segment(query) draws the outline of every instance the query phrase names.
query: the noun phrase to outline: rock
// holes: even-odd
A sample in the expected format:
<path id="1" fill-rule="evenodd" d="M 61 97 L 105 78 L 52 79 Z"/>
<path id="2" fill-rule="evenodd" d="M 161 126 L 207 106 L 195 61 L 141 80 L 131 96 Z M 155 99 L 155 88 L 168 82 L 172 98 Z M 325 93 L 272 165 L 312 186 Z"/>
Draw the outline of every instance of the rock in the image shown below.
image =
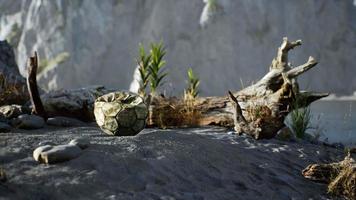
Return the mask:
<path id="1" fill-rule="evenodd" d="M 80 119 L 86 121 L 94 121 L 94 116 L 93 112 L 95 99 L 111 91 L 102 86 L 91 86 L 93 87 L 79 88 L 81 89 L 63 90 L 53 91 L 46 94 L 41 95 L 42 102 L 46 111 L 49 116 L 62 116 L 75 118 Z"/>
<path id="2" fill-rule="evenodd" d="M 276 139 L 284 141 L 295 141 L 296 139 L 295 135 L 293 133 L 288 127 L 286 127 L 282 128 L 282 129 L 278 131 L 277 135 L 275 137 Z"/>
<path id="3" fill-rule="evenodd" d="M 145 127 L 146 121 L 148 114 L 148 110 L 147 106 L 144 101 L 141 97 L 135 94 L 128 92 L 114 92 L 102 96 L 97 99 L 95 103 L 94 113 L 95 115 L 96 121 L 100 128 L 105 132 L 110 135 L 124 136 L 135 135 L 141 131 Z"/>
<path id="4" fill-rule="evenodd" d="M 11 131 L 12 127 L 6 123 L 0 122 L 0 133 L 9 132 Z"/>
<path id="5" fill-rule="evenodd" d="M 25 78 L 21 76 L 19 72 L 18 67 L 15 61 L 15 56 L 12 48 L 7 41 L 0 41 L 0 105 L 11 104 L 24 104 L 29 98 Z"/>
<path id="6" fill-rule="evenodd" d="M 23 129 L 38 129 L 44 127 L 45 123 L 44 119 L 43 118 L 39 116 L 33 115 L 23 114 L 25 115 L 20 115 L 19 117 L 12 120 L 12 125 L 18 128 Z"/>
<path id="7" fill-rule="evenodd" d="M 39 75 L 39 84 L 49 90 L 64 88 L 70 88 L 99 83 L 112 87 L 128 88 L 131 81 L 138 41 L 147 44 L 162 37 L 167 45 L 167 62 L 171 66 L 195 66 L 194 70 L 201 78 L 201 90 L 203 95 L 223 95 L 228 89 L 237 88 L 236 75 L 246 82 L 258 79 L 265 69 L 257 66 L 265 66 L 274 53 L 269 50 L 287 32 L 296 39 L 300 38 L 308 43 L 307 51 L 298 51 L 292 60 L 300 60 L 308 57 L 311 52 L 317 52 L 323 67 L 316 72 L 319 76 L 304 76 L 302 87 L 307 83 L 316 90 L 350 94 L 356 89 L 356 82 L 354 78 L 356 62 L 356 38 L 355 7 L 352 0 L 338 0 L 322 1 L 318 0 L 302 1 L 277 1 L 225 0 L 204 1 L 210 4 L 217 4 L 213 9 L 222 7 L 223 15 L 216 14 L 204 30 L 199 25 L 199 15 L 203 12 L 205 4 L 203 0 L 155 1 L 146 4 L 141 0 L 119 1 L 82 1 L 75 3 L 68 1 L 9 0 L 0 2 L 1 17 L 0 36 L 7 39 L 9 35 L 20 35 L 17 50 L 17 58 L 22 75 L 26 73 L 26 58 L 36 49 L 40 54 L 40 60 L 47 60 L 44 65 L 45 69 Z M 173 85 L 172 95 L 180 93 L 185 87 L 184 77 L 187 67 L 175 67 L 167 81 Z M 67 52 L 70 58 L 61 60 L 62 62 L 53 61 Z M 326 82 L 325 78 L 330 74 L 336 75 Z M 113 45 L 113 41 L 119 41 L 119 45 Z M 307 31 L 300 30 L 311 30 L 316 34 L 311 34 Z M 253 23 L 244 19 L 254 19 Z M 9 31 L 18 26 L 17 31 Z M 96 31 L 99 26 L 104 31 Z M 9 4 L 13 8 L 9 12 Z M 286 9 L 289 12 L 279 12 Z M 224 55 L 222 60 L 218 55 Z M 347 85 L 344 80 L 350 80 Z M 340 65 L 345 67 L 334 68 Z M 51 30 L 57 30 L 54 34 Z M 217 70 L 217 66 L 223 66 Z"/>
<path id="8" fill-rule="evenodd" d="M 73 118 L 58 116 L 59 117 L 48 118 L 46 124 L 47 122 L 47 125 L 63 127 L 81 126 L 85 124 L 85 123 L 77 119 Z"/>
<path id="9" fill-rule="evenodd" d="M 10 119 L 18 117 L 19 115 L 26 114 L 30 114 L 30 109 L 27 107 L 19 105 L 14 104 L 12 105 L 5 105 L 0 107 L 0 112 L 6 119 Z"/>
<path id="10" fill-rule="evenodd" d="M 77 145 L 67 144 L 68 145 L 63 145 L 53 146 L 49 145 L 41 146 L 34 150 L 33 155 L 34 159 L 39 163 L 52 164 L 58 163 L 66 161 L 73 159 L 77 157 L 81 154 L 81 150 Z"/>
<path id="11" fill-rule="evenodd" d="M 80 138 L 76 138 L 70 141 L 69 144 L 71 145 L 75 145 L 81 148 L 81 149 L 85 149 L 89 147 L 90 143 L 90 142 L 88 138 L 83 138 L 84 137 Z"/>

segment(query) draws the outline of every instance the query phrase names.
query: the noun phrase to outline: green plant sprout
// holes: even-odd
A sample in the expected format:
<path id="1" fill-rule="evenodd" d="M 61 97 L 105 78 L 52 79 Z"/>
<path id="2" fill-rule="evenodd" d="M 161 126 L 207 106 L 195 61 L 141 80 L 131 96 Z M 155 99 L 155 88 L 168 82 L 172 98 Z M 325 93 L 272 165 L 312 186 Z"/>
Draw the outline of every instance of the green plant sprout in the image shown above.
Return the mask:
<path id="1" fill-rule="evenodd" d="M 311 128 L 311 113 L 310 108 L 309 106 L 305 107 L 301 105 L 306 105 L 297 98 L 295 102 L 292 106 L 293 111 L 290 113 L 290 117 L 288 121 L 287 122 L 290 127 L 292 131 L 296 136 L 298 138 L 304 138 L 307 130 Z"/>
<path id="2" fill-rule="evenodd" d="M 184 92 L 184 99 L 193 99 L 197 97 L 199 93 L 198 87 L 200 83 L 200 81 L 193 72 L 192 68 L 189 68 L 187 72 L 188 78 L 188 86 L 186 90 Z"/>
<path id="3" fill-rule="evenodd" d="M 164 77 L 166 77 L 168 73 L 166 73 L 163 71 L 166 63 L 163 59 L 163 58 L 166 53 L 165 49 L 162 42 L 158 43 L 152 43 L 151 46 L 150 57 L 151 55 L 151 61 L 149 67 L 149 73 L 150 73 L 149 77 L 150 83 L 151 93 L 153 96 L 157 94 L 156 93 L 158 87 L 163 85 L 163 81 Z"/>
<path id="4" fill-rule="evenodd" d="M 210 12 L 218 10 L 217 9 L 217 4 L 216 0 L 209 0 L 207 1 L 208 9 Z"/>
<path id="5" fill-rule="evenodd" d="M 150 72 L 149 68 L 150 68 L 151 59 L 151 55 L 146 55 L 145 49 L 144 48 L 142 44 L 140 44 L 139 49 L 139 59 L 137 59 L 137 63 L 139 67 L 138 70 L 139 70 L 140 78 L 140 86 L 138 92 L 139 95 L 144 97 L 145 95 L 146 97 L 146 88 L 149 82 Z"/>

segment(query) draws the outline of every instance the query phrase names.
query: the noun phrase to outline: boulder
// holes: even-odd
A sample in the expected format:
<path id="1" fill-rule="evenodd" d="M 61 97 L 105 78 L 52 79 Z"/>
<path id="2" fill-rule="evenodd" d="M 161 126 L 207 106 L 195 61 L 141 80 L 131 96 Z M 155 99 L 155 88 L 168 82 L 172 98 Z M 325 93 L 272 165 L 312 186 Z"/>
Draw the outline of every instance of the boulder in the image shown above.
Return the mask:
<path id="1" fill-rule="evenodd" d="M 15 56 L 12 48 L 7 41 L 0 41 L 0 105 L 11 104 L 23 104 L 29 100 L 29 95 L 27 89 L 26 82 L 25 78 L 21 76 L 19 72 L 18 67 L 15 61 Z"/>
<path id="2" fill-rule="evenodd" d="M 33 156 L 36 161 L 40 163 L 51 164 L 59 163 L 73 159 L 79 156 L 80 155 L 82 150 L 76 145 L 70 144 L 66 144 L 68 145 L 63 145 L 53 146 L 49 145 L 41 146 L 35 149 L 33 153 Z"/>
<path id="3" fill-rule="evenodd" d="M 42 102 L 47 113 L 49 117 L 58 116 L 62 116 L 76 118 L 80 119 L 84 121 L 94 121 L 94 116 L 93 112 L 95 99 L 105 94 L 111 92 L 103 86 L 92 86 L 90 87 L 82 88 L 78 89 L 66 90 L 60 90 L 54 91 L 41 95 Z"/>
<path id="4" fill-rule="evenodd" d="M 6 119 L 10 119 L 15 118 L 23 114 L 30 114 L 30 109 L 27 107 L 19 105 L 14 104 L 12 105 L 5 105 L 0 107 L 0 112 Z"/>
<path id="5" fill-rule="evenodd" d="M 148 109 L 142 97 L 132 93 L 128 92 L 114 92 L 102 96 L 97 99 L 95 103 L 94 113 L 95 115 L 96 121 L 100 128 L 106 133 L 110 135 L 125 136 L 136 135 L 145 127 L 148 114 Z"/>
<path id="6" fill-rule="evenodd" d="M 46 124 L 52 126 L 64 127 L 81 126 L 85 124 L 85 123 L 79 120 L 74 118 L 58 116 L 59 117 L 48 118 Z"/>
<path id="7" fill-rule="evenodd" d="M 23 129 L 36 129 L 43 128 L 45 124 L 45 122 L 43 118 L 39 116 L 35 115 L 22 114 L 24 115 L 20 115 L 18 118 L 14 118 L 11 123 L 12 123 L 12 125 L 18 128 Z"/>
<path id="8" fill-rule="evenodd" d="M 9 132 L 10 132 L 12 127 L 8 124 L 6 123 L 0 122 L 0 133 Z"/>

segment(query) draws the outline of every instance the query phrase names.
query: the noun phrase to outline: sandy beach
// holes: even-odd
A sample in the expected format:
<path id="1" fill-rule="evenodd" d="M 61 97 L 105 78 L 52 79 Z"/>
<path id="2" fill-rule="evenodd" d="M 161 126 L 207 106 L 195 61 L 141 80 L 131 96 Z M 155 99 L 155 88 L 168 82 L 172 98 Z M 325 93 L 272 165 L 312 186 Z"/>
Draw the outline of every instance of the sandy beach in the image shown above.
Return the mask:
<path id="1" fill-rule="evenodd" d="M 237 136 L 225 129 L 213 127 L 199 128 L 162 130 L 156 129 L 146 129 L 136 136 L 128 137 L 114 137 L 105 135 L 99 128 L 90 125 L 86 127 L 64 128 L 47 127 L 43 129 L 30 131 L 16 130 L 9 133 L 0 133 L 0 164 L 6 172 L 8 181 L 0 184 L 0 199 L 160 199 L 164 200 L 173 199 L 324 199 L 333 199 L 326 194 L 326 185 L 313 182 L 305 179 L 301 174 L 301 170 L 311 163 L 327 163 L 344 159 L 344 154 L 343 150 L 302 141 L 294 142 L 285 142 L 274 139 L 257 141 L 247 136 Z M 69 161 L 52 165 L 38 164 L 32 157 L 33 150 L 38 147 L 40 142 L 50 141 L 56 144 L 65 144 L 75 137 L 85 137 L 90 139 L 91 144 L 79 157 Z"/>

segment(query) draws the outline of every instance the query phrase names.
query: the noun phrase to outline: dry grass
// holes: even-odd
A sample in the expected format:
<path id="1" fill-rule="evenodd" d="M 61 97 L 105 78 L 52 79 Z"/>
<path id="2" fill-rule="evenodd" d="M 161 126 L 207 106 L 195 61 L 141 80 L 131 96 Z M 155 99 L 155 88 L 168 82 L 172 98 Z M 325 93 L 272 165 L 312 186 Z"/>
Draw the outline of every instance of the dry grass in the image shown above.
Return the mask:
<path id="1" fill-rule="evenodd" d="M 9 82 L 4 74 L 0 74 L 0 105 L 7 104 L 10 102 L 20 104 L 21 104 L 28 100 L 27 99 L 28 95 L 26 89 L 27 91 L 27 87 L 24 85 L 23 87 L 21 83 L 17 83 L 15 80 L 15 83 L 9 83 Z"/>
<path id="2" fill-rule="evenodd" d="M 272 113 L 269 107 L 265 105 L 261 105 L 253 104 L 251 105 L 249 105 L 246 109 L 247 114 L 248 112 L 249 120 L 252 121 L 256 121 L 260 119 L 266 120 L 271 118 Z"/>
<path id="3" fill-rule="evenodd" d="M 185 100 L 181 99 L 176 99 L 175 101 L 169 100 L 171 101 L 166 101 L 161 99 L 158 104 L 155 105 L 154 113 L 151 113 L 151 120 L 155 121 L 158 127 L 163 129 L 167 128 L 176 127 L 190 127 L 199 126 L 199 120 L 202 116 L 201 111 L 196 108 L 194 99 Z"/>
<path id="4" fill-rule="evenodd" d="M 356 199 L 356 166 L 349 166 L 351 167 L 347 167 L 341 171 L 339 175 L 329 184 L 328 189 L 328 193 L 334 195 L 343 196 L 347 198 L 348 199 Z"/>

